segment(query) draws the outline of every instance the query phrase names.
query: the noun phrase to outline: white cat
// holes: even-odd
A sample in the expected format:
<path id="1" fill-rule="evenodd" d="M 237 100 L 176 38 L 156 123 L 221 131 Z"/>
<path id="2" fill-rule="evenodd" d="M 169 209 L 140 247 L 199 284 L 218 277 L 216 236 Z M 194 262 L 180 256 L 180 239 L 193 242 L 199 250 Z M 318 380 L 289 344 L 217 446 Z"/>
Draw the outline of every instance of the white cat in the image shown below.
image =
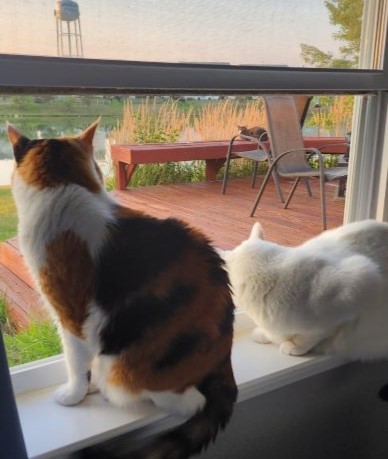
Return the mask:
<path id="1" fill-rule="evenodd" d="M 253 334 L 254 339 L 261 343 L 277 343 L 284 354 L 301 355 L 313 349 L 320 352 L 338 354 L 347 358 L 367 360 L 388 357 L 388 224 L 370 220 L 345 225 L 334 230 L 326 231 L 297 247 L 286 247 L 263 240 L 261 227 L 258 223 L 254 225 L 249 239 L 231 251 L 220 251 L 226 262 L 234 294 L 235 304 L 243 309 L 258 325 Z"/>

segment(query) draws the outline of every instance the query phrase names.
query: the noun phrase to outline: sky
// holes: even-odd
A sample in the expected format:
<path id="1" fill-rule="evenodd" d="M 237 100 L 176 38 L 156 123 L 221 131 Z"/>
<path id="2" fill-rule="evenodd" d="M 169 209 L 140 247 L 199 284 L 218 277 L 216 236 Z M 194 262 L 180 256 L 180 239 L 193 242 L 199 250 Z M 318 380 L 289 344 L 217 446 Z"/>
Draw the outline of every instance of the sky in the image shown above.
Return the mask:
<path id="1" fill-rule="evenodd" d="M 329 23 L 328 12 L 322 0 L 88 0 L 78 0 L 84 54 L 85 58 L 96 58 L 169 62 L 211 62 L 236 64 L 304 66 L 300 54 L 300 43 L 312 44 L 325 51 L 336 52 L 341 43 L 331 38 L 337 29 Z M 56 20 L 54 16 L 55 0 L 15 0 L 7 2 L 3 0 L 0 6 L 0 53 L 43 55 L 57 56 Z"/>

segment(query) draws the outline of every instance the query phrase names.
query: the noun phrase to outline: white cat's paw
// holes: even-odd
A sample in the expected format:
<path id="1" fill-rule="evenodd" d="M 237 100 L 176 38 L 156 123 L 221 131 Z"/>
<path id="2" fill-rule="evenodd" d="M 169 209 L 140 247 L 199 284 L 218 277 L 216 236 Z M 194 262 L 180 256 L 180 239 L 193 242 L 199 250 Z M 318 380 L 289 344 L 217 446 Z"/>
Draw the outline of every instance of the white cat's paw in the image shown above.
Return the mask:
<path id="1" fill-rule="evenodd" d="M 56 402 L 62 405 L 68 406 L 75 405 L 81 402 L 85 397 L 87 393 L 88 389 L 88 385 L 76 386 L 69 383 L 62 385 L 56 390 L 54 395 Z"/>
<path id="2" fill-rule="evenodd" d="M 288 341 L 284 341 L 280 344 L 279 348 L 280 350 L 283 354 L 297 356 L 305 354 L 307 351 L 303 348 L 299 347 L 293 342 L 289 340 Z"/>
<path id="3" fill-rule="evenodd" d="M 258 327 L 254 329 L 252 333 L 252 337 L 254 341 L 263 344 L 267 344 L 271 343 L 271 342 L 262 330 Z"/>

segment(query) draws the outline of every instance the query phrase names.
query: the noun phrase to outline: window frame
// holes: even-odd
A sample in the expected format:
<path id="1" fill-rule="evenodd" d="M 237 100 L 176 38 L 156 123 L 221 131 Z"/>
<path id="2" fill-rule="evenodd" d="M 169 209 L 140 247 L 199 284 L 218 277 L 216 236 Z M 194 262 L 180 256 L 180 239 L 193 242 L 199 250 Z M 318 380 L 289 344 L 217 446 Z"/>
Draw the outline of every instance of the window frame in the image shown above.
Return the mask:
<path id="1" fill-rule="evenodd" d="M 212 95 L 227 94 L 260 94 L 274 92 L 282 92 L 291 93 L 306 92 L 314 94 L 331 93 L 344 93 L 355 94 L 372 93 L 388 89 L 388 59 L 386 46 L 383 61 L 383 70 L 333 69 L 299 68 L 286 67 L 218 65 L 120 61 L 89 59 L 10 55 L 0 53 L 0 93 L 13 93 L 17 92 L 36 93 L 74 94 L 85 93 L 175 94 L 175 93 Z"/>

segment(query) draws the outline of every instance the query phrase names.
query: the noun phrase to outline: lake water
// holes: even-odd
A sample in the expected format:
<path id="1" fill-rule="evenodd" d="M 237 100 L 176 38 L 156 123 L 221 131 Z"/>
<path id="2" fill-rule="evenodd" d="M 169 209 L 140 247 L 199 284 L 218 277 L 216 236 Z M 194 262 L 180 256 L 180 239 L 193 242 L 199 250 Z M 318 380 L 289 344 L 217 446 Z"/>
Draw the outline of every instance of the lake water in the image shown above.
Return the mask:
<path id="1" fill-rule="evenodd" d="M 3 131 L 0 140 L 0 153 L 2 158 L 8 158 L 6 159 L 0 159 L 0 186 L 5 186 L 10 185 L 12 172 L 14 165 L 12 148 Z M 105 175 L 111 174 L 112 170 L 110 160 L 106 153 L 106 147 L 107 131 L 103 129 L 96 131 L 94 142 L 94 149 L 100 165 Z M 43 136 L 38 131 L 34 138 L 39 138 Z"/>

